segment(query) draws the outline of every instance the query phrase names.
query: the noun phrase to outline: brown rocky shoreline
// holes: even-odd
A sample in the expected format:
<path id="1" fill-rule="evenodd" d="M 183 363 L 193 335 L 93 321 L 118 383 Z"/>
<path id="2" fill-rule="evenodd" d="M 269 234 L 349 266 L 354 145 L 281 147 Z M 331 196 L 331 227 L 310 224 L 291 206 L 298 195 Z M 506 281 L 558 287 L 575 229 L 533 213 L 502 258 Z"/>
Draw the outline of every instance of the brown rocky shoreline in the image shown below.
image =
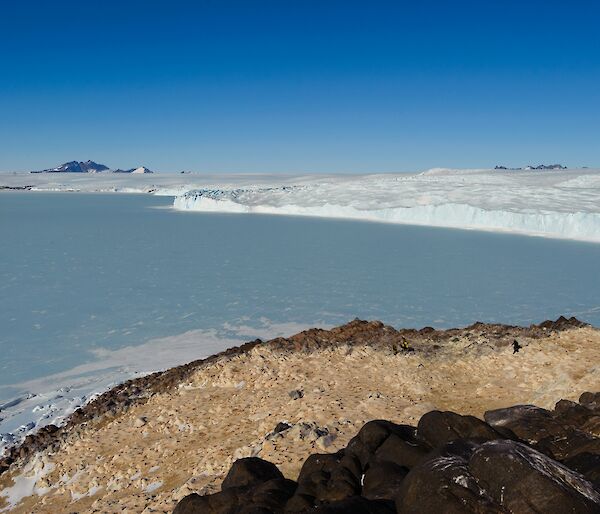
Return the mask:
<path id="1" fill-rule="evenodd" d="M 258 454 L 262 457 L 277 455 L 285 475 L 295 479 L 303 461 L 315 449 L 337 450 L 343 448 L 364 422 L 379 416 L 397 422 L 415 422 L 428 410 L 450 407 L 461 413 L 482 415 L 484 410 L 519 403 L 542 403 L 545 408 L 568 396 L 574 400 L 585 390 L 600 390 L 597 370 L 587 373 L 585 363 L 598 362 L 599 331 L 575 319 L 560 319 L 526 327 L 476 323 L 463 329 L 435 330 L 431 328 L 397 330 L 378 322 L 355 321 L 331 330 L 312 329 L 293 336 L 265 342 L 257 340 L 205 359 L 126 382 L 102 395 L 72 415 L 63 427 L 49 427 L 31 436 L 0 461 L 0 510 L 3 506 L 2 489 L 9 489 L 17 477 L 36 465 L 46 470 L 38 493 L 22 499 L 14 512 L 56 512 L 65 509 L 80 512 L 169 512 L 180 499 L 192 491 L 215 492 L 233 458 Z M 142 454 L 146 460 L 150 441 L 162 455 L 166 476 L 149 483 L 148 473 L 135 462 Z M 278 422 L 286 422 L 297 434 L 293 440 L 275 443 L 259 435 L 272 432 Z M 216 438 L 206 425 L 219 426 L 228 419 L 230 427 Z M 107 462 L 117 457 L 123 461 L 123 470 Z M 177 433 L 177 444 L 165 450 L 173 433 Z M 403 390 L 401 397 L 392 398 L 391 391 Z M 186 457 L 192 449 L 203 458 Z M 513 348 L 515 340 L 522 349 L 515 355 Z M 472 374 L 474 369 L 482 369 L 480 378 Z M 91 466 L 93 461 L 104 462 L 103 467 Z M 396 384 L 389 377 L 403 377 Z M 499 372 L 498 380 L 487 375 Z M 545 391 L 540 385 L 553 384 Z"/>
<path id="2" fill-rule="evenodd" d="M 562 316 L 555 321 L 547 320 L 537 325 L 523 327 L 477 322 L 463 329 L 436 330 L 430 327 L 419 329 L 403 329 L 397 330 L 385 326 L 380 322 L 372 322 L 365 331 L 363 321 L 358 325 L 354 322 L 330 330 L 312 329 L 288 338 L 276 338 L 265 343 L 259 339 L 225 350 L 214 355 L 163 371 L 126 381 L 105 392 L 89 403 L 75 411 L 61 427 L 49 425 L 30 435 L 20 444 L 10 449 L 4 457 L 0 458 L 0 475 L 4 472 L 16 461 L 23 462 L 36 453 L 58 443 L 67 434 L 78 426 L 107 415 L 114 415 L 125 410 L 135 404 L 143 403 L 154 394 L 168 391 L 183 382 L 198 368 L 224 357 L 230 357 L 244 353 L 261 344 L 267 344 L 276 348 L 295 351 L 308 351 L 333 344 L 348 344 L 352 345 L 369 344 L 385 346 L 396 346 L 401 349 L 402 342 L 410 341 L 411 349 L 419 348 L 424 351 L 435 351 L 438 343 L 469 333 L 491 333 L 494 337 L 494 344 L 498 346 L 507 346 L 517 337 L 530 337 L 537 338 L 548 337 L 553 332 L 586 326 L 586 324 L 573 317 L 568 319 Z"/>

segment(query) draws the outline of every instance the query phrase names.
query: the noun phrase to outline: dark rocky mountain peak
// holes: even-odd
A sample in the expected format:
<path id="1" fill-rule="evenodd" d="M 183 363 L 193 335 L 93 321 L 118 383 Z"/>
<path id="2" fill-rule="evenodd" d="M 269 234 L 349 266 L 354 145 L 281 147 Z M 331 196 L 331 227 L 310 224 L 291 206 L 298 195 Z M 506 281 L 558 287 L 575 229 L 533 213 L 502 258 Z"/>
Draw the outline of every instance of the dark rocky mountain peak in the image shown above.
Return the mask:
<path id="1" fill-rule="evenodd" d="M 84 161 L 73 161 L 67 162 L 61 165 L 54 168 L 46 169 L 33 173 L 53 172 L 56 173 L 60 172 L 79 173 L 90 173 L 101 172 L 109 170 L 109 168 L 103 164 L 99 164 L 90 160 Z"/>

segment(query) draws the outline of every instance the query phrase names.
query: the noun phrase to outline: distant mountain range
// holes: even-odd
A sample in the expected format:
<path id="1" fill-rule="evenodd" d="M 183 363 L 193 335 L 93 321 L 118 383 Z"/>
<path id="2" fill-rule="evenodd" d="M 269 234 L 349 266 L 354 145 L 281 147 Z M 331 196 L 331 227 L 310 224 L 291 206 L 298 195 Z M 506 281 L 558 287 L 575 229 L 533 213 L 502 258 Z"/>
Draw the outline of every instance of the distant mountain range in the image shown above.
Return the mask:
<path id="1" fill-rule="evenodd" d="M 493 169 L 500 170 L 560 170 L 567 169 L 567 167 L 560 164 L 551 164 L 549 165 L 541 164 L 536 166 L 530 165 L 523 168 L 519 167 L 515 168 L 510 168 L 502 165 L 498 165 Z"/>
<path id="2" fill-rule="evenodd" d="M 71 161 L 54 168 L 46 169 L 39 171 L 31 171 L 31 173 L 97 173 L 101 172 L 118 173 L 124 173 L 139 174 L 152 173 L 154 172 L 144 166 L 125 170 L 121 169 L 111 169 L 105 165 L 96 163 L 93 161 L 89 160 L 84 162 L 80 161 Z"/>
<path id="3" fill-rule="evenodd" d="M 154 173 L 154 172 L 144 166 L 140 167 L 126 170 L 118 169 L 114 170 L 110 170 L 114 173 L 124 173 L 139 174 Z"/>

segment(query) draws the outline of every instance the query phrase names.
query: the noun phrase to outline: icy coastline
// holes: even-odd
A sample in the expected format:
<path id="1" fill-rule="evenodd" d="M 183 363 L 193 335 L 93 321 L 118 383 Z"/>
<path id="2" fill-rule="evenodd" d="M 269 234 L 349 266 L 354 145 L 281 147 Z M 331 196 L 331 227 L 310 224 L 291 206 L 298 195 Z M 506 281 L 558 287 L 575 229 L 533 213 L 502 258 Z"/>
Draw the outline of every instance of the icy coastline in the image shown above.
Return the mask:
<path id="1" fill-rule="evenodd" d="M 174 205 L 175 209 L 208 212 L 251 213 L 324 217 L 379 222 L 442 227 L 518 233 L 522 234 L 596 242 L 600 242 L 600 214 L 581 212 L 568 213 L 544 212 L 516 212 L 484 209 L 465 204 L 448 204 L 364 210 L 351 206 L 328 204 L 321 206 L 307 206 L 290 204 L 281 206 L 265 205 L 246 205 L 229 198 L 213 198 L 202 191 L 193 191 L 175 198 Z"/>
<path id="2" fill-rule="evenodd" d="M 297 215 L 504 232 L 595 242 L 600 242 L 600 169 L 544 170 L 466 170 L 434 169 L 420 173 L 374 174 L 359 175 L 215 174 L 185 174 L 167 173 L 132 176 L 128 174 L 36 174 L 0 174 L 0 189 L 24 189 L 32 191 L 142 193 L 174 197 L 174 209 L 182 211 Z"/>
<path id="3" fill-rule="evenodd" d="M 260 325 L 226 325 L 219 330 L 211 329 L 198 329 L 167 337 L 154 339 L 139 345 L 129 346 L 113 350 L 98 348 L 93 351 L 93 360 L 69 370 L 12 386 L 0 386 L 0 459 L 9 447 L 19 444 L 28 435 L 50 424 L 60 426 L 72 413 L 104 392 L 125 381 L 169 368 L 237 346 L 253 338 L 269 339 L 280 336 L 287 336 L 307 326 L 294 323 L 274 323 L 263 319 Z"/>
<path id="4" fill-rule="evenodd" d="M 174 209 L 185 211 L 273 214 L 325 217 L 380 222 L 505 232 L 595 242 L 600 242 L 600 173 L 591 171 L 549 172 L 500 172 L 433 170 L 419 175 L 380 175 L 316 181 L 268 187 L 260 186 L 240 188 L 206 188 L 189 191 L 174 198 Z"/>

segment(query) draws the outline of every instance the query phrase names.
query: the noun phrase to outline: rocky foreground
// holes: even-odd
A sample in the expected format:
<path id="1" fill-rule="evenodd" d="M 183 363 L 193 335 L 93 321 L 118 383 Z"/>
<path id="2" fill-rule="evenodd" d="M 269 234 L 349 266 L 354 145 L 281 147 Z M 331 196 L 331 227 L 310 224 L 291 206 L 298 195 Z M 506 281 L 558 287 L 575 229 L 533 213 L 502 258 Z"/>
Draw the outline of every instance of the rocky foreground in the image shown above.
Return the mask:
<path id="1" fill-rule="evenodd" d="M 600 393 L 582 395 L 578 403 L 561 399 L 552 412 L 527 404 L 485 412 L 485 421 L 451 412 L 431 411 L 423 416 L 416 427 L 379 420 L 367 422 L 345 448 L 335 453 L 313 454 L 303 464 L 297 482 L 286 478 L 273 463 L 254 457 L 240 459 L 234 462 L 222 484 L 220 492 L 202 496 L 194 493 L 181 500 L 173 514 L 266 514 L 287 513 L 424 514 L 508 513 L 523 514 L 550 513 L 600 513 L 600 424 Z M 292 427 L 282 423 L 271 435 L 276 437 Z"/>
<path id="2" fill-rule="evenodd" d="M 600 419 L 598 395 L 581 393 L 600 390 L 600 331 L 571 318 L 525 328 L 483 324 L 452 330 L 396 330 L 377 322 L 356 321 L 329 331 L 310 330 L 287 339 L 254 342 L 203 360 L 122 384 L 74 414 L 64 428 L 49 427 L 11 452 L 0 465 L 0 511 L 30 512 L 180 512 L 332 512 L 600 512 L 598 491 Z M 540 407 L 504 408 L 521 404 L 534 404 Z"/>

